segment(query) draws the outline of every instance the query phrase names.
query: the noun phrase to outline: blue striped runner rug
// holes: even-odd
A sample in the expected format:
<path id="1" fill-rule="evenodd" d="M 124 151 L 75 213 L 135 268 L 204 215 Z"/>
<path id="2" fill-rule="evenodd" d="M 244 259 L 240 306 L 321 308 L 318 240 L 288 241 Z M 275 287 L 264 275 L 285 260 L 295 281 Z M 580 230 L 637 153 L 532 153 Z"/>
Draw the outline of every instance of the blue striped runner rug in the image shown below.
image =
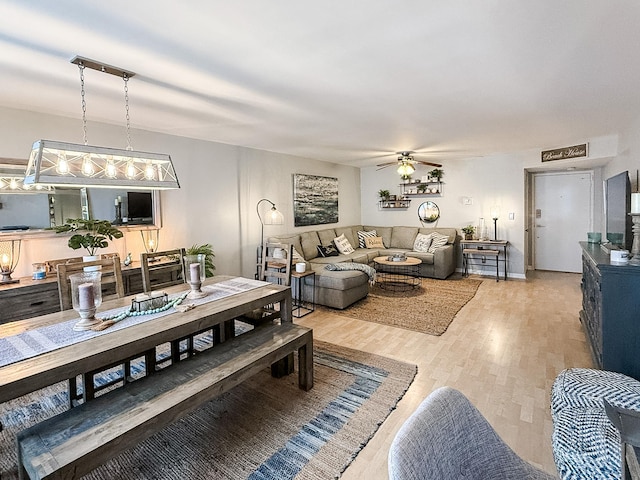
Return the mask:
<path id="1" fill-rule="evenodd" d="M 315 383 L 312 391 L 304 392 L 297 387 L 297 373 L 280 379 L 273 379 L 267 369 L 230 391 L 209 402 L 190 415 L 176 422 L 132 449 L 114 458 L 84 478 L 91 479 L 278 479 L 329 479 L 339 477 L 379 428 L 409 387 L 417 371 L 416 366 L 373 354 L 315 341 L 314 350 Z M 0 479 L 17 479 L 15 436 L 18 431 L 65 409 L 67 404 L 66 384 L 58 385 L 0 405 L 0 420 L 5 428 L 0 434 Z"/>

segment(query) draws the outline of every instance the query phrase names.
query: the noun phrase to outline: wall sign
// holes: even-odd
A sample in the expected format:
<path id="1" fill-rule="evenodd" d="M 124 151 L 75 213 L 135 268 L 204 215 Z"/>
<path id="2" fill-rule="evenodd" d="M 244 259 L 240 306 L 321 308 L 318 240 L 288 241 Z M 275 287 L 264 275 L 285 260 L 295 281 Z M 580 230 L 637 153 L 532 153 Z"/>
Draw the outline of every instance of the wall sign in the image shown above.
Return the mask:
<path id="1" fill-rule="evenodd" d="M 572 158 L 581 157 L 586 157 L 588 154 L 588 144 L 582 144 L 578 145 L 545 151 L 541 151 L 541 158 L 542 162 L 552 161 Z"/>

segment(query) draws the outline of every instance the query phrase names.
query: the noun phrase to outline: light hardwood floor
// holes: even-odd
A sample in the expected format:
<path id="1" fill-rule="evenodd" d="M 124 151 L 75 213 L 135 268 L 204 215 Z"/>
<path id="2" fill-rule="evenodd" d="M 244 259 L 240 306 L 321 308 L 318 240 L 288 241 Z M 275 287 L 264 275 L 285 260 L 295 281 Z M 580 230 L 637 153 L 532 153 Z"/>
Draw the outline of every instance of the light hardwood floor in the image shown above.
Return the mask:
<path id="1" fill-rule="evenodd" d="M 593 366 L 578 315 L 581 307 L 580 274 L 531 272 L 525 280 L 496 281 L 485 278 L 475 297 L 462 309 L 444 334 L 438 337 L 341 316 L 339 311 L 317 311 L 295 322 L 313 328 L 316 339 L 386 356 L 418 365 L 418 374 L 402 400 L 341 478 L 346 479 L 387 479 L 387 452 L 395 433 L 423 399 L 436 388 L 447 385 L 462 391 L 477 407 L 507 443 L 524 459 L 551 473 L 556 473 L 551 450 L 552 424 L 549 407 L 550 389 L 557 374 L 564 368 Z"/>

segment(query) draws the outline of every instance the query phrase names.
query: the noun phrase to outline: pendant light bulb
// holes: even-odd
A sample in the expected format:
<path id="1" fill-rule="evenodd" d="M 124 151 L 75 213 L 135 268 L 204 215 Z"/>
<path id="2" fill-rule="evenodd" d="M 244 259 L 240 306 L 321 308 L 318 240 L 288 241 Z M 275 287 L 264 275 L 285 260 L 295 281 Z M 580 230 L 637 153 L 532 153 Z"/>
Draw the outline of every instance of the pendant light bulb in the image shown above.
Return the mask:
<path id="1" fill-rule="evenodd" d="M 136 169 L 134 164 L 133 161 L 129 161 L 127 164 L 126 170 L 126 174 L 127 178 L 132 179 L 134 179 L 136 175 Z"/>
<path id="2" fill-rule="evenodd" d="M 148 162 L 145 168 L 145 178 L 149 180 L 153 180 L 155 177 L 155 170 L 153 164 L 149 163 Z"/>
<path id="3" fill-rule="evenodd" d="M 88 154 L 84 156 L 82 164 L 82 173 L 86 176 L 91 176 L 95 173 L 94 166 L 94 165 L 91 158 L 92 157 Z"/>
<path id="4" fill-rule="evenodd" d="M 105 175 L 110 178 L 116 178 L 117 176 L 117 169 L 114 163 L 112 158 L 111 158 L 107 160 L 107 163 L 105 169 Z"/>
<path id="5" fill-rule="evenodd" d="M 64 175 L 69 173 L 69 167 L 68 163 L 64 154 L 60 154 L 59 156 L 58 154 L 58 161 L 56 166 L 56 170 L 58 174 Z"/>

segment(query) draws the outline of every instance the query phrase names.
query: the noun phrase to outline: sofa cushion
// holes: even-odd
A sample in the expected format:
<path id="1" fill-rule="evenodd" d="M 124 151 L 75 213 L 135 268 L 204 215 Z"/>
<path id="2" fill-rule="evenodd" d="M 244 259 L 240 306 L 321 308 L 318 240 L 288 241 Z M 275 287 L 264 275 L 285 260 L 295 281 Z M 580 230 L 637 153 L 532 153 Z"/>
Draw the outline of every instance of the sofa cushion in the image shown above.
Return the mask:
<path id="1" fill-rule="evenodd" d="M 423 227 L 419 229 L 419 233 L 428 234 L 436 232 L 443 235 L 447 235 L 449 239 L 448 238 L 448 243 L 453 244 L 457 237 L 458 233 L 455 228 L 441 227 L 435 227 L 431 228 Z"/>
<path id="2" fill-rule="evenodd" d="M 445 246 L 448 242 L 449 237 L 441 234 L 437 232 L 434 232 L 430 235 L 432 236 L 432 240 L 428 250 L 429 253 L 435 253 L 436 249 Z"/>
<path id="3" fill-rule="evenodd" d="M 393 227 L 368 226 L 364 226 L 362 230 L 376 230 L 378 236 L 382 237 L 385 248 L 389 248 L 391 245 L 391 239 Z"/>
<path id="4" fill-rule="evenodd" d="M 314 264 L 312 267 L 316 274 L 316 288 L 326 288 L 336 290 L 345 290 L 358 287 L 368 282 L 368 277 L 365 273 L 356 270 L 352 271 L 332 271 L 324 269 L 326 264 Z"/>
<path id="5" fill-rule="evenodd" d="M 356 248 L 358 244 L 357 233 L 356 235 L 357 230 L 355 230 L 351 227 L 335 227 L 336 237 L 344 235 L 345 237 L 353 248 Z"/>
<path id="6" fill-rule="evenodd" d="M 381 249 L 385 248 L 384 245 L 382 237 L 369 237 L 365 238 L 365 248 L 370 249 Z"/>
<path id="7" fill-rule="evenodd" d="M 421 260 L 423 264 L 433 265 L 434 263 L 434 259 L 435 257 L 433 253 L 419 252 L 412 251 L 410 252 L 406 252 L 406 256 L 409 257 L 417 258 Z"/>
<path id="8" fill-rule="evenodd" d="M 334 243 L 341 254 L 345 255 L 353 253 L 354 249 L 352 245 L 345 235 L 342 234 L 334 239 Z"/>
<path id="9" fill-rule="evenodd" d="M 431 245 L 433 238 L 432 234 L 424 234 L 418 233 L 414 242 L 413 251 L 426 253 Z"/>
<path id="10" fill-rule="evenodd" d="M 416 237 L 418 233 L 418 227 L 409 227 L 397 226 L 393 228 L 391 238 L 391 243 L 390 247 L 393 248 L 413 249 L 414 242 Z"/>
<path id="11" fill-rule="evenodd" d="M 324 229 L 317 232 L 320 240 L 320 245 L 325 245 L 332 244 L 334 239 L 340 234 L 336 234 L 335 230 L 332 228 L 328 229 Z"/>
<path id="12" fill-rule="evenodd" d="M 334 244 L 330 244 L 325 246 L 321 245 L 317 246 L 318 253 L 320 257 L 334 257 L 339 255 L 340 254 Z"/>
<path id="13" fill-rule="evenodd" d="M 310 260 L 318 256 L 317 245 L 321 245 L 318 235 L 316 231 L 308 231 L 300 234 L 300 239 L 302 247 L 302 252 L 306 260 Z"/>
<path id="14" fill-rule="evenodd" d="M 370 238 L 374 238 L 378 236 L 375 230 L 367 231 L 359 230 L 361 231 L 357 231 L 358 243 L 358 247 L 361 248 L 374 248 L 372 247 L 367 247 L 366 243 L 366 239 Z"/>

